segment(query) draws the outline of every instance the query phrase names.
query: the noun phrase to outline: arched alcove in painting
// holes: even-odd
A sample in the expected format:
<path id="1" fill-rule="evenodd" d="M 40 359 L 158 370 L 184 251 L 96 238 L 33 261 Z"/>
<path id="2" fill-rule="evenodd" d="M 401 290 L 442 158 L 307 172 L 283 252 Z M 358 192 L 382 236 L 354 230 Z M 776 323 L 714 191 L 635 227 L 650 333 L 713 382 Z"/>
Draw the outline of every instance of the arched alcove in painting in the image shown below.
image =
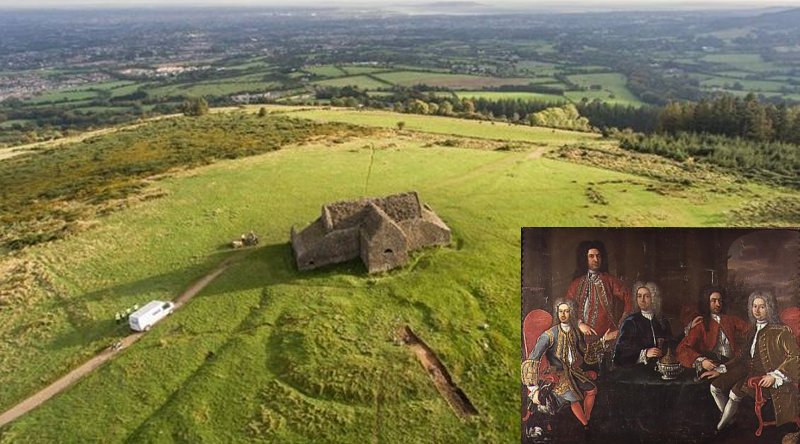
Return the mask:
<path id="1" fill-rule="evenodd" d="M 798 294 L 800 290 L 800 232 L 793 230 L 758 230 L 743 235 L 733 240 L 729 248 L 727 266 L 728 271 L 726 285 L 729 290 L 731 307 L 738 313 L 747 314 L 745 305 L 749 294 L 755 290 L 770 291 L 776 296 L 780 310 L 798 305 Z"/>

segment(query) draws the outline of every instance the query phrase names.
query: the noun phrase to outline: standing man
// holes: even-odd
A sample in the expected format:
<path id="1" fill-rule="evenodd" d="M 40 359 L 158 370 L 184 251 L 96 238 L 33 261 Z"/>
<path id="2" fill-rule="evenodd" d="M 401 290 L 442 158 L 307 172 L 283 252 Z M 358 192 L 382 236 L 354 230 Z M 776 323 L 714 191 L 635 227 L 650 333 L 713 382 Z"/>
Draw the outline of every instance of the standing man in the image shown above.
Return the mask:
<path id="1" fill-rule="evenodd" d="M 742 398 L 746 396 L 754 397 L 755 390 L 747 386 L 747 380 L 752 377 L 760 377 L 759 385 L 763 388 L 766 398 L 771 398 L 774 404 L 777 426 L 794 421 L 800 412 L 800 399 L 798 392 L 797 382 L 800 378 L 800 349 L 790 329 L 781 323 L 778 317 L 776 299 L 770 292 L 756 292 L 751 294 L 748 301 L 750 310 L 751 328 L 742 354 L 726 364 L 718 365 L 716 369 L 704 372 L 700 377 L 713 379 L 711 392 L 717 403 L 725 406 L 716 430 L 720 430 L 730 424 L 735 415 Z M 728 396 L 723 395 L 728 388 L 732 388 Z"/>
<path id="2" fill-rule="evenodd" d="M 557 380 L 552 390 L 558 405 L 554 410 L 568 402 L 574 415 L 586 429 L 598 390 L 587 372 L 587 367 L 598 363 L 599 353 L 602 349 L 602 344 L 607 338 L 588 344 L 586 338 L 577 327 L 577 322 L 573 315 L 575 308 L 571 301 L 558 299 L 554 305 L 554 317 L 555 323 L 552 327 L 541 334 L 527 360 L 522 363 L 522 382 L 528 386 L 530 399 L 536 404 L 544 404 L 539 385 L 539 374 L 540 362 L 543 358 L 547 360 Z"/>
<path id="3" fill-rule="evenodd" d="M 608 273 L 608 262 L 605 247 L 601 241 L 585 241 L 578 245 L 576 261 L 576 276 L 567 290 L 566 298 L 575 302 L 578 313 L 579 327 L 583 335 L 604 335 L 608 332 L 614 340 L 618 334 L 618 329 L 622 322 L 632 310 L 632 302 L 630 292 L 620 280 Z"/>
<path id="4" fill-rule="evenodd" d="M 726 363 L 741 352 L 741 342 L 749 328 L 749 324 L 738 317 L 725 314 L 726 310 L 724 289 L 717 287 L 707 287 L 701 291 L 698 301 L 698 307 L 702 320 L 694 326 L 690 328 L 685 338 L 681 341 L 676 350 L 677 358 L 684 367 L 696 369 L 697 374 L 716 369 L 718 365 Z M 717 406 L 722 411 L 724 404 Z"/>

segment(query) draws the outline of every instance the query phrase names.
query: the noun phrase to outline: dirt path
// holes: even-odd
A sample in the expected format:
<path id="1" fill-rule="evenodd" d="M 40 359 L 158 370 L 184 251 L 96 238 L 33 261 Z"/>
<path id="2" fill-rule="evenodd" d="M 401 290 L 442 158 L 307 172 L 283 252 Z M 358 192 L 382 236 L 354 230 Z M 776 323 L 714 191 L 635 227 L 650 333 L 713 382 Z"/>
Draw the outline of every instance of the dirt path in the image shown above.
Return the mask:
<path id="1" fill-rule="evenodd" d="M 486 175 L 491 172 L 498 171 L 505 171 L 506 168 L 515 164 L 521 158 L 515 153 L 510 154 L 506 154 L 496 159 L 480 165 L 469 171 L 460 175 L 447 178 L 429 188 L 433 190 L 452 187 L 458 184 L 464 183 L 476 178 Z"/>
<path id="2" fill-rule="evenodd" d="M 514 165 L 521 160 L 535 160 L 541 158 L 550 149 L 545 147 L 537 147 L 526 156 L 522 158 L 514 154 L 509 154 L 481 165 L 472 170 L 458 176 L 449 177 L 429 188 L 433 190 L 444 188 L 448 188 L 494 172 L 502 172 Z"/>
<path id="3" fill-rule="evenodd" d="M 538 147 L 532 151 L 526 158 L 527 160 L 531 160 L 541 158 L 543 154 L 550 150 L 543 147 Z"/>
<path id="4" fill-rule="evenodd" d="M 459 417 L 466 417 L 479 414 L 477 410 L 465 394 L 453 381 L 447 370 L 443 364 L 438 358 L 433 350 L 412 331 L 410 327 L 406 326 L 403 333 L 403 338 L 407 346 L 409 346 L 428 373 L 437 389 L 440 393 L 447 401 Z"/>
<path id="5" fill-rule="evenodd" d="M 0 428 L 37 407 L 93 371 L 122 350 L 133 344 L 142 337 L 145 333 L 132 333 L 121 340 L 121 347 L 114 349 L 110 347 L 105 349 L 88 361 L 30 397 L 19 403 L 7 411 L 0 415 Z M 205 276 L 194 283 L 175 299 L 175 309 L 178 309 L 225 271 L 237 260 L 247 253 L 243 251 L 226 259 Z"/>

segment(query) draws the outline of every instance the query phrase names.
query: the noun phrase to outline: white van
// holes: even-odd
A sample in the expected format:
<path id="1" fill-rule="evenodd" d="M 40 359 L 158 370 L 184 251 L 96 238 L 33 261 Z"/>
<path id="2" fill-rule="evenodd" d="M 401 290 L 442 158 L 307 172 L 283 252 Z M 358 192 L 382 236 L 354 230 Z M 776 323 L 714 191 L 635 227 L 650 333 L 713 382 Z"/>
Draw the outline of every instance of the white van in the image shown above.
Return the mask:
<path id="1" fill-rule="evenodd" d="M 131 329 L 135 331 L 147 331 L 156 323 L 166 316 L 172 314 L 174 307 L 174 303 L 154 300 L 150 302 L 143 307 L 133 313 L 129 317 L 129 324 Z"/>

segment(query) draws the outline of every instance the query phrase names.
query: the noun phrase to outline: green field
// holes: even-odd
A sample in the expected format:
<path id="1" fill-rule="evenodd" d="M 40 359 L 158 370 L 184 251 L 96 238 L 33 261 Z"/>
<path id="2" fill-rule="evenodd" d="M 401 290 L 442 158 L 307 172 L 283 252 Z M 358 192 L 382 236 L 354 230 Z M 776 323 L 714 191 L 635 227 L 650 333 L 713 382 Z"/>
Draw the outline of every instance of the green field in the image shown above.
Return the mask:
<path id="1" fill-rule="evenodd" d="M 72 112 L 83 113 L 120 113 L 129 112 L 133 110 L 133 108 L 126 106 L 89 106 L 87 107 L 81 107 L 75 108 L 71 110 Z"/>
<path id="2" fill-rule="evenodd" d="M 92 89 L 111 90 L 135 84 L 135 82 L 128 80 L 117 80 L 115 81 L 111 81 L 92 84 L 91 87 Z"/>
<path id="3" fill-rule="evenodd" d="M 424 71 L 428 72 L 445 73 L 449 73 L 449 70 L 444 68 L 439 68 L 428 66 L 419 66 L 399 64 L 391 64 L 392 68 L 396 70 Z"/>
<path id="4" fill-rule="evenodd" d="M 765 62 L 760 54 L 748 53 L 730 53 L 728 54 L 710 54 L 705 56 L 700 59 L 701 61 L 725 65 L 737 70 L 752 72 L 756 73 L 777 71 L 780 72 L 785 72 L 789 70 L 787 67 L 778 65 L 772 62 Z"/>
<path id="5" fill-rule="evenodd" d="M 779 92 L 781 88 L 786 85 L 785 83 L 773 81 L 763 81 L 739 79 L 734 79 L 727 77 L 712 77 L 702 81 L 701 83 L 701 87 L 706 88 L 718 87 L 722 88 L 727 84 L 729 89 L 733 84 L 737 83 L 741 84 L 744 90 L 758 92 Z"/>
<path id="6" fill-rule="evenodd" d="M 516 64 L 518 69 L 522 69 L 527 71 L 537 76 L 543 76 L 550 77 L 559 72 L 558 65 L 552 63 L 535 61 L 531 60 L 523 60 Z"/>
<path id="7" fill-rule="evenodd" d="M 748 76 L 753 74 L 745 71 L 719 71 L 714 73 L 723 78 L 745 79 Z M 714 76 L 707 76 L 710 78 L 714 78 Z"/>
<path id="8" fill-rule="evenodd" d="M 730 41 L 735 39 L 747 36 L 753 32 L 754 28 L 750 27 L 744 27 L 740 28 L 734 28 L 708 33 L 707 35 L 713 36 L 722 39 Z"/>
<path id="9" fill-rule="evenodd" d="M 391 112 L 373 111 L 366 112 L 343 108 L 335 109 L 276 107 L 271 107 L 277 112 L 285 112 L 292 116 L 306 118 L 318 121 L 328 121 L 348 123 L 356 122 L 360 125 L 372 126 L 390 129 L 396 128 L 397 122 L 401 121 L 405 122 L 405 129 L 435 134 L 454 135 L 484 139 L 530 142 L 547 145 L 558 146 L 566 140 L 579 142 L 599 140 L 601 136 L 597 134 L 568 131 L 484 121 L 475 121 L 439 116 L 430 116 L 411 114 L 400 114 Z"/>
<path id="10" fill-rule="evenodd" d="M 85 106 L 90 106 L 91 104 L 96 98 L 88 98 L 90 99 L 77 100 L 66 102 L 60 103 L 42 102 L 30 105 L 33 109 L 51 108 L 54 106 L 62 106 L 65 108 L 71 108 Z"/>
<path id="11" fill-rule="evenodd" d="M 537 77 L 529 79 L 529 83 L 532 84 L 550 87 L 551 88 L 564 90 L 565 84 L 552 77 Z"/>
<path id="12" fill-rule="evenodd" d="M 338 67 L 333 65 L 320 65 L 316 66 L 307 66 L 303 68 L 305 71 L 318 76 L 327 77 L 339 77 L 343 75 L 347 75 L 347 73 Z"/>
<path id="13" fill-rule="evenodd" d="M 97 91 L 81 89 L 79 90 L 63 90 L 48 92 L 38 96 L 33 97 L 27 100 L 28 103 L 35 104 L 42 104 L 56 102 L 76 102 L 96 98 L 98 95 Z"/>
<path id="14" fill-rule="evenodd" d="M 608 73 L 610 68 L 608 66 L 596 65 L 581 65 L 579 66 L 570 66 L 569 69 L 571 71 L 583 73 L 590 73 L 591 75 L 595 75 L 599 74 Z"/>
<path id="15" fill-rule="evenodd" d="M 246 62 L 241 64 L 233 65 L 226 65 L 225 68 L 229 70 L 250 70 L 256 68 L 262 69 L 270 67 L 269 65 L 263 58 L 257 57 L 258 58 L 253 58 Z"/>
<path id="16" fill-rule="evenodd" d="M 699 65 L 699 62 L 694 58 L 671 58 L 669 53 L 664 56 L 663 61 L 672 61 L 683 64 L 692 65 Z"/>
<path id="17" fill-rule="evenodd" d="M 530 101 L 549 102 L 557 103 L 566 101 L 564 97 L 559 95 L 528 92 L 506 92 L 484 91 L 458 91 L 456 95 L 460 98 L 483 98 L 489 100 L 500 100 L 509 99 Z"/>
<path id="18" fill-rule="evenodd" d="M 349 75 L 372 74 L 371 73 L 386 71 L 390 69 L 390 68 L 385 67 L 369 66 L 357 65 L 346 65 L 338 67 Z"/>
<path id="19" fill-rule="evenodd" d="M 199 82 L 188 84 L 176 84 L 147 89 L 148 94 L 154 97 L 184 96 L 189 97 L 214 96 L 222 96 L 246 92 L 263 92 L 275 88 L 278 84 L 271 82 L 257 81 L 245 82 L 208 81 L 210 82 Z"/>
<path id="20" fill-rule="evenodd" d="M 153 299 L 171 299 L 226 258 L 236 257 L 234 265 L 190 302 L 100 369 L 42 406 L 0 430 L 0 442 L 367 442 L 514 442 L 519 440 L 519 271 L 521 226 L 572 226 L 631 225 L 718 226 L 731 223 L 731 211 L 758 201 L 797 199 L 797 193 L 737 182 L 736 178 L 688 168 L 656 157 L 616 153 L 611 143 L 598 135 L 484 122 L 367 111 L 286 108 L 271 106 L 268 110 L 323 121 L 340 121 L 384 128 L 378 135 L 333 136 L 263 154 L 171 174 L 151 183 L 146 191 L 160 191 L 162 198 L 133 203 L 97 220 L 94 228 L 59 241 L 30 248 L 0 262 L 22 293 L 0 293 L 5 313 L 0 329 L 0 411 L 5 409 L 124 335 L 127 328 L 113 324 L 114 312 Z M 369 277 L 358 261 L 301 274 L 295 270 L 288 241 L 291 226 L 302 227 L 318 217 L 322 203 L 368 195 L 384 195 L 415 189 L 452 229 L 454 241 L 450 247 L 422 250 L 402 269 Z M 396 330 L 407 323 L 431 346 L 480 413 L 478 417 L 460 420 L 432 385 L 427 373 L 405 346 L 395 344 Z M 237 121 L 251 122 L 250 117 L 234 114 L 203 118 L 219 120 L 228 145 L 237 146 L 236 134 L 252 137 L 247 127 L 233 128 Z M 596 150 L 589 167 L 548 152 L 565 146 Z M 258 248 L 233 253 L 225 244 L 252 229 L 263 238 Z M 691 175 L 692 180 L 679 191 L 668 187 L 673 176 Z M 599 168 L 605 157 L 621 166 L 644 175 Z M 587 189 L 604 194 L 607 204 L 596 204 L 587 198 Z M 175 125 L 191 129 L 193 120 L 178 116 Z M 408 123 L 401 133 L 392 129 L 400 119 Z"/>
<path id="21" fill-rule="evenodd" d="M 348 76 L 314 82 L 316 85 L 325 86 L 341 87 L 350 86 L 357 86 L 362 89 L 367 90 L 372 89 L 387 88 L 392 86 L 389 84 L 378 81 L 370 77 L 363 75 L 357 75 L 355 76 Z"/>
<path id="22" fill-rule="evenodd" d="M 373 97 L 384 97 L 391 96 L 395 93 L 393 93 L 389 91 L 368 91 L 368 96 Z M 449 93 L 444 93 L 444 96 L 448 97 L 453 95 Z"/>
<path id="23" fill-rule="evenodd" d="M 626 86 L 626 79 L 624 75 L 616 73 L 603 73 L 599 74 L 584 74 L 567 76 L 570 81 L 584 87 L 589 88 L 593 85 L 600 85 L 602 90 L 570 91 L 565 92 L 565 96 L 574 102 L 578 102 L 584 97 L 590 100 L 599 99 L 607 103 L 638 106 L 644 104 L 638 98 L 631 93 Z"/>
<path id="24" fill-rule="evenodd" d="M 551 42 L 546 40 L 520 40 L 517 45 L 519 48 L 533 50 L 538 51 L 541 53 L 556 53 L 555 45 Z"/>
<path id="25" fill-rule="evenodd" d="M 395 72 L 375 74 L 375 76 L 390 83 L 402 86 L 413 86 L 419 84 L 457 89 L 471 89 L 483 87 L 493 87 L 505 85 L 526 85 L 531 82 L 528 78 L 507 78 L 489 77 L 459 74 L 450 74 L 430 72 L 410 71 L 397 71 Z"/>
<path id="26" fill-rule="evenodd" d="M 759 54 L 737 53 L 731 53 L 729 54 L 710 54 L 705 56 L 701 60 L 714 63 L 728 64 L 736 66 L 764 65 L 764 60 Z"/>
<path id="27" fill-rule="evenodd" d="M 139 83 L 135 83 L 123 86 L 111 89 L 111 97 L 113 98 L 127 95 L 135 92 L 141 87 L 147 84 Z"/>
<path id="28" fill-rule="evenodd" d="M 105 82 L 93 83 L 84 85 L 78 88 L 72 88 L 64 90 L 51 91 L 29 99 L 28 102 L 34 104 L 40 104 L 52 102 L 73 102 L 96 98 L 98 95 L 98 90 L 108 90 L 112 92 L 112 96 L 128 94 L 128 92 L 124 92 L 120 93 L 119 91 L 126 91 L 130 88 L 132 88 L 130 92 L 134 92 L 137 86 L 135 82 L 124 80 L 114 80 Z"/>

